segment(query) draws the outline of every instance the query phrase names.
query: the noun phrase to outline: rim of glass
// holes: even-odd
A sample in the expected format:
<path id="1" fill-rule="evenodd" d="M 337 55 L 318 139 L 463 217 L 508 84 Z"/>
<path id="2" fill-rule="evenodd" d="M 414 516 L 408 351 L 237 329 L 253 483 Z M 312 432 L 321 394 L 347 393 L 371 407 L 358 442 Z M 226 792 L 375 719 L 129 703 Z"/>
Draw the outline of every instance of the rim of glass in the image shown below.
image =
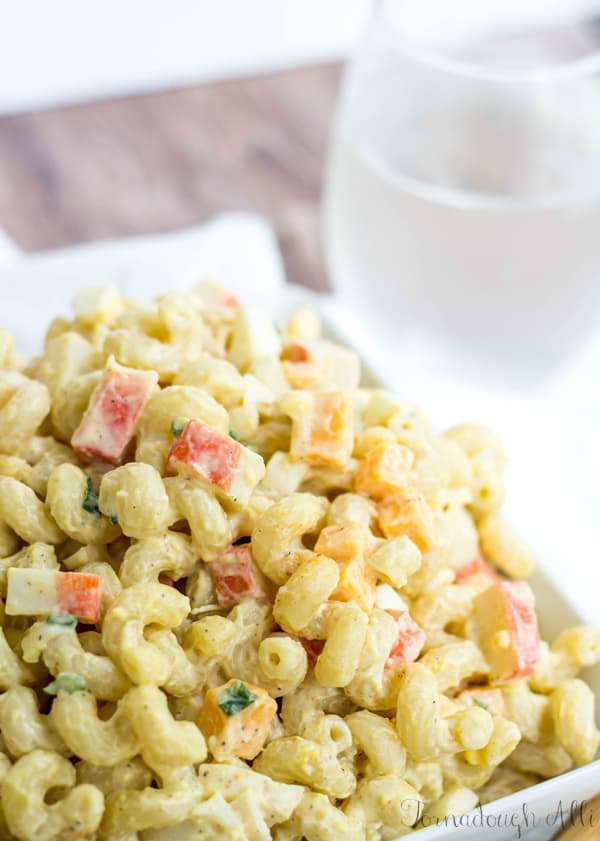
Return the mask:
<path id="1" fill-rule="evenodd" d="M 600 72 L 600 47 L 574 59 L 569 59 L 551 64 L 542 63 L 532 66 L 508 66 L 488 65 L 476 60 L 468 60 L 447 56 L 435 48 L 413 42 L 399 31 L 390 14 L 390 8 L 393 0 L 378 0 L 374 7 L 374 17 L 385 22 L 388 37 L 396 49 L 417 62 L 452 75 L 484 81 L 502 83 L 536 83 L 589 77 Z"/>

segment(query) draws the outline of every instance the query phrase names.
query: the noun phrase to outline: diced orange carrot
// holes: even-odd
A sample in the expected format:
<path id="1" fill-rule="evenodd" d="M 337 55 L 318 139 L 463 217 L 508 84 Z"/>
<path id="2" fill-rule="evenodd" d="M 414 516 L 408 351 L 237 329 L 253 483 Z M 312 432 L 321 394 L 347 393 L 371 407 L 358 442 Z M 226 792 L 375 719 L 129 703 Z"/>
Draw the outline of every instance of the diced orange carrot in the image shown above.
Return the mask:
<path id="1" fill-rule="evenodd" d="M 336 561 L 341 569 L 338 585 L 330 598 L 334 600 L 357 603 L 363 610 L 370 612 L 375 602 L 376 573 L 367 566 L 366 559 L 370 551 L 369 533 L 367 528 L 358 524 L 328 526 L 322 530 L 314 547 L 315 552 L 326 555 Z"/>
<path id="2" fill-rule="evenodd" d="M 236 546 L 231 546 L 227 549 L 214 561 L 209 565 L 214 584 L 217 600 L 220 606 L 229 607 L 239 603 L 244 599 L 249 598 L 257 599 L 265 597 L 265 591 L 263 587 L 262 577 L 255 564 L 252 557 L 251 547 L 249 543 Z"/>
<path id="3" fill-rule="evenodd" d="M 491 668 L 491 680 L 509 680 L 530 675 L 539 661 L 541 654 L 539 634 L 535 609 L 535 600 L 532 590 L 526 582 L 520 581 L 504 582 L 500 581 L 478 593 L 475 599 L 473 614 L 481 648 Z"/>
<path id="4" fill-rule="evenodd" d="M 384 534 L 387 538 L 407 535 L 424 553 L 436 548 L 437 530 L 432 510 L 423 497 L 415 493 L 410 495 L 396 494 L 388 496 L 377 503 L 377 512 L 379 523 Z"/>
<path id="5" fill-rule="evenodd" d="M 277 710 L 277 704 L 264 689 L 232 678 L 225 684 L 207 691 L 198 719 L 198 725 L 207 740 L 208 747 L 216 760 L 222 761 L 235 756 L 249 760 L 254 759 L 261 750 L 268 735 L 271 722 Z"/>
<path id="6" fill-rule="evenodd" d="M 111 358 L 106 367 L 101 380 L 93 393 L 86 411 L 78 427 L 72 436 L 71 443 L 80 460 L 87 462 L 97 459 L 113 464 L 120 464 L 125 450 L 135 432 L 136 424 L 140 414 L 156 387 L 158 376 L 155 371 L 142 371 L 120 366 Z"/>
<path id="7" fill-rule="evenodd" d="M 355 488 L 357 492 L 366 494 L 374 498 L 381 498 L 398 492 L 405 491 L 410 487 L 411 477 L 410 473 L 414 458 L 413 452 L 407 447 L 396 443 L 382 443 L 371 449 L 359 463 L 355 480 Z"/>
<path id="8" fill-rule="evenodd" d="M 477 592 L 481 592 L 501 580 L 499 576 L 494 571 L 478 554 L 474 559 L 456 572 L 455 583 L 459 585 L 468 586 Z"/>
<path id="9" fill-rule="evenodd" d="M 186 424 L 180 436 L 172 446 L 168 459 L 168 469 L 186 475 L 192 475 L 217 488 L 231 498 L 242 503 L 246 503 L 252 491 L 264 474 L 264 464 L 261 457 L 243 446 L 233 438 L 196 419 L 191 419 Z"/>
<path id="10" fill-rule="evenodd" d="M 413 620 L 408 611 L 398 611 L 388 610 L 387 612 L 396 619 L 398 627 L 398 636 L 389 654 L 386 664 L 386 668 L 392 668 L 400 664 L 413 662 L 419 655 L 422 649 L 426 639 L 426 635 L 422 628 Z"/>

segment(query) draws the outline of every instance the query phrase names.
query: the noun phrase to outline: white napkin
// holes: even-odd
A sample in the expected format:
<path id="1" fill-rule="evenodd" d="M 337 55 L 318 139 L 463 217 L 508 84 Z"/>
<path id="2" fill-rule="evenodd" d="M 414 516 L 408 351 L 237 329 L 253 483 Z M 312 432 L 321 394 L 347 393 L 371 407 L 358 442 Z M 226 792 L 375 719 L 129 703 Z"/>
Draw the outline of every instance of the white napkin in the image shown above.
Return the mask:
<path id="1" fill-rule="evenodd" d="M 168 289 L 186 289 L 203 278 L 214 278 L 243 297 L 267 306 L 277 305 L 285 288 L 284 268 L 273 230 L 266 220 L 254 214 L 232 213 L 218 216 L 205 225 L 171 233 L 112 240 L 38 253 L 20 257 L 5 235 L 0 235 L 0 272 L 0 322 L 14 334 L 18 350 L 28 355 L 38 354 L 48 321 L 57 314 L 68 315 L 74 292 L 83 287 L 114 283 L 127 295 L 148 299 Z"/>
<path id="2" fill-rule="evenodd" d="M 0 227 L 0 269 L 8 268 L 15 265 L 20 256 L 20 251 L 4 231 Z"/>

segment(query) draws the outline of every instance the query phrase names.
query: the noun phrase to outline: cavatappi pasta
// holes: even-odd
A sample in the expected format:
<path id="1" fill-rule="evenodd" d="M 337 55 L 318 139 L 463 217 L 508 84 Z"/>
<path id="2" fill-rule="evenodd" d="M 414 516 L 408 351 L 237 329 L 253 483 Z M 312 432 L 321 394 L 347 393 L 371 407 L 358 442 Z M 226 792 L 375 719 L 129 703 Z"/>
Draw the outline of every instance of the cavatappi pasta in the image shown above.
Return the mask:
<path id="1" fill-rule="evenodd" d="M 43 355 L 24 364 L 14 352 L 9 334 L 0 330 L 0 838 L 24 841 L 340 841 L 386 841 L 592 760 L 598 747 L 593 694 L 577 673 L 600 660 L 600 633 L 586 627 L 567 629 L 549 644 L 539 640 L 533 593 L 524 579 L 533 569 L 531 553 L 502 520 L 504 452 L 492 432 L 471 423 L 436 434 L 417 408 L 386 392 L 361 388 L 356 354 L 321 338 L 318 316 L 300 309 L 280 331 L 259 308 L 243 305 L 219 286 L 205 282 L 186 294 L 167 294 L 150 305 L 123 299 L 113 287 L 78 294 L 72 320 L 57 318 L 50 324 Z"/>

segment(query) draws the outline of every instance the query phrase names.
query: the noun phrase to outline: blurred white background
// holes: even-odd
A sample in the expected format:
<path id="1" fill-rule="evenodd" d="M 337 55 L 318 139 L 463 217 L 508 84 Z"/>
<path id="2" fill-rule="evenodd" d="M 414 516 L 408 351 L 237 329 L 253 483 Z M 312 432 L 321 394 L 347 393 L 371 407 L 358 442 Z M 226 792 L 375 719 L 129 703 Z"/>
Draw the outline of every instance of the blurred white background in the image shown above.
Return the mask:
<path id="1" fill-rule="evenodd" d="M 103 0 L 0 0 L 0 115 L 84 100 L 172 87 L 205 80 L 265 72 L 304 64 L 346 57 L 356 43 L 363 28 L 372 0 Z M 505 15 L 514 17 L 515 7 L 526 18 L 550 13 L 576 17 L 597 8 L 597 0 L 506 0 Z M 481 0 L 455 0 L 450 15 L 447 0 L 439 0 L 439 12 L 430 22 L 442 40 L 464 18 L 472 20 L 474 10 L 482 7 Z M 415 0 L 405 24 L 422 26 L 423 9 Z"/>
<path id="2" fill-rule="evenodd" d="M 0 0 L 0 115 L 91 98 L 133 93 L 229 76 L 246 75 L 342 57 L 356 44 L 370 6 L 369 0 L 104 0 L 100 3 L 77 0 Z"/>

